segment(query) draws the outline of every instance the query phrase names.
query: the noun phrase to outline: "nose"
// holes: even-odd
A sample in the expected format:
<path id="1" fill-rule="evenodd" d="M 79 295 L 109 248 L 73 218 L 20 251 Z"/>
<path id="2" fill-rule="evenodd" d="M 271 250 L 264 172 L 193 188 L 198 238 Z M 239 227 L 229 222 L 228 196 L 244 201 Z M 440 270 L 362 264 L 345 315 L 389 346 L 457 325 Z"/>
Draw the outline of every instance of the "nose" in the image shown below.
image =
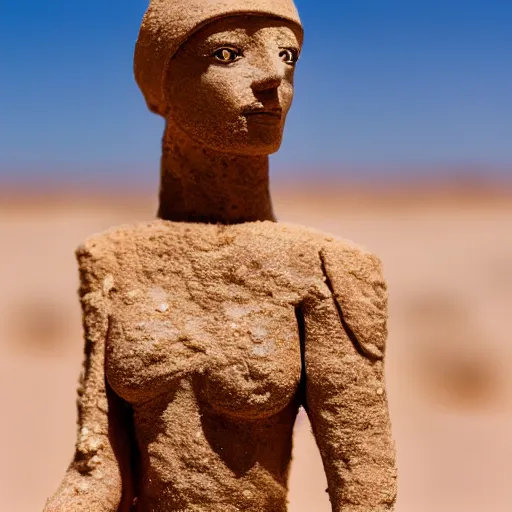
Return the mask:
<path id="1" fill-rule="evenodd" d="M 264 92 L 270 90 L 277 89 L 281 85 L 282 81 L 282 77 L 277 74 L 269 74 L 265 76 L 254 80 L 252 84 L 252 88 L 255 93 L 260 92 Z"/>
<path id="2" fill-rule="evenodd" d="M 264 68 L 258 67 L 257 71 L 251 85 L 252 88 L 255 93 L 277 89 L 281 84 L 284 78 L 282 67 L 278 65 L 283 62 L 281 61 L 274 63 L 268 63 Z"/>

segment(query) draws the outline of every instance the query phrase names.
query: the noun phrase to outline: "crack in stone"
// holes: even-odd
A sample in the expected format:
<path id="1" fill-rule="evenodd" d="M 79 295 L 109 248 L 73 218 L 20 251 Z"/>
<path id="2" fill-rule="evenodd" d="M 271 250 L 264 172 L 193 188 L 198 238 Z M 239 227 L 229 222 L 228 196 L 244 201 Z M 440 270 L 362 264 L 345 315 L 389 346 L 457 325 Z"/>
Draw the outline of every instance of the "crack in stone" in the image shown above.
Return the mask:
<path id="1" fill-rule="evenodd" d="M 295 306 L 295 314 L 297 322 L 300 344 L 301 362 L 301 375 L 298 393 L 300 398 L 300 405 L 302 405 L 305 411 L 308 413 L 308 408 L 306 396 L 306 381 L 307 377 L 306 370 L 305 347 L 305 340 L 306 336 L 305 321 L 303 307 L 303 303 L 301 302 Z"/>

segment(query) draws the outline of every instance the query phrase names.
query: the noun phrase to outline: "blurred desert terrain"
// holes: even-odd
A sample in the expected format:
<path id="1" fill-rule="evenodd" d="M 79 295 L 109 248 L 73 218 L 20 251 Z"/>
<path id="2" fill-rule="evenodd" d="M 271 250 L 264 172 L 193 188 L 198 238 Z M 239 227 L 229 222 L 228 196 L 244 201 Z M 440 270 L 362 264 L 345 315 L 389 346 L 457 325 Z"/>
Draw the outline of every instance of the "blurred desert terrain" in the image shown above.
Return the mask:
<path id="1" fill-rule="evenodd" d="M 510 512 L 512 506 L 512 195 L 475 189 L 463 190 L 421 187 L 380 191 L 347 190 L 337 185 L 330 187 L 275 188 L 275 209 L 281 221 L 303 224 L 354 240 L 382 257 L 390 291 L 390 310 L 387 379 L 394 433 L 399 455 L 399 497 L 397 512 Z M 0 425 L 0 510 L 8 512 L 40 512 L 48 495 L 56 489 L 72 454 L 75 434 L 75 392 L 82 359 L 81 317 L 76 292 L 79 283 L 73 251 L 89 235 L 114 225 L 153 218 L 156 206 L 150 195 L 137 195 L 112 191 L 99 195 L 84 191 L 48 195 L 38 192 L 22 195 L 0 190 L 0 386 L 2 414 Z M 290 512 L 330 512 L 321 462 L 305 418 L 302 414 L 298 419 L 290 488 Z"/>

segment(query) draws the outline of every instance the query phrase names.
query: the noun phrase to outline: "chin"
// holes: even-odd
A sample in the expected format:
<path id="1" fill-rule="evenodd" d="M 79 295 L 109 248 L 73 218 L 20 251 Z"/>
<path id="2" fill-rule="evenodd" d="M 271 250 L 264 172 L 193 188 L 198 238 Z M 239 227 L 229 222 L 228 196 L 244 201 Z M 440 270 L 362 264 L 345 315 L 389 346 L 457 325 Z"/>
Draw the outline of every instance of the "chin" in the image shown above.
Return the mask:
<path id="1" fill-rule="evenodd" d="M 282 142 L 282 130 L 267 129 L 255 134 L 251 134 L 237 149 L 240 154 L 244 154 L 258 156 L 269 155 L 275 153 L 280 149 Z"/>
<path id="2" fill-rule="evenodd" d="M 241 156 L 267 156 L 275 153 L 280 149 L 282 141 L 281 136 L 277 139 L 268 141 L 245 141 L 241 144 L 240 142 L 226 145 L 224 144 L 212 144 L 201 140 L 200 144 L 210 149 L 218 152 Z"/>
<path id="3" fill-rule="evenodd" d="M 232 148 L 227 152 L 238 155 L 243 156 L 267 156 L 275 153 L 279 150 L 281 145 L 281 141 L 271 144 L 253 144 L 237 148 Z"/>
<path id="4" fill-rule="evenodd" d="M 214 123 L 208 123 L 208 125 L 197 123 L 194 126 L 178 124 L 170 120 L 184 134 L 197 145 L 216 152 L 241 156 L 267 156 L 276 153 L 281 147 L 283 136 L 283 124 L 278 123 L 256 124 L 256 123 L 249 127 L 243 126 L 238 129 L 224 126 L 220 123 L 217 124 L 218 129 L 215 133 L 211 127 Z"/>
<path id="5" fill-rule="evenodd" d="M 273 144 L 265 145 L 264 147 L 258 148 L 260 152 L 259 154 L 264 155 L 270 155 L 275 153 L 278 152 L 281 146 L 281 140 L 279 140 L 279 141 Z"/>

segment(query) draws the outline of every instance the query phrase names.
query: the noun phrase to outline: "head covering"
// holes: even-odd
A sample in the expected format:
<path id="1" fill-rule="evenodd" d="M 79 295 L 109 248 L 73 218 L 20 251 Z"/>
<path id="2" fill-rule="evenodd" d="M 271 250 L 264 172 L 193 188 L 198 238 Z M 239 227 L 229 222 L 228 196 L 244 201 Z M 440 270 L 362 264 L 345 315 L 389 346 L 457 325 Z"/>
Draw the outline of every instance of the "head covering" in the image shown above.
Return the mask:
<path id="1" fill-rule="evenodd" d="M 296 8 L 292 0 L 150 0 L 149 8 L 144 16 L 135 49 L 134 70 L 136 80 L 151 111 L 161 115 L 165 114 L 166 108 L 163 91 L 164 80 L 168 63 L 184 41 L 194 32 L 211 21 L 220 18 L 240 14 L 266 15 L 291 21 L 301 26 L 300 19 Z"/>

